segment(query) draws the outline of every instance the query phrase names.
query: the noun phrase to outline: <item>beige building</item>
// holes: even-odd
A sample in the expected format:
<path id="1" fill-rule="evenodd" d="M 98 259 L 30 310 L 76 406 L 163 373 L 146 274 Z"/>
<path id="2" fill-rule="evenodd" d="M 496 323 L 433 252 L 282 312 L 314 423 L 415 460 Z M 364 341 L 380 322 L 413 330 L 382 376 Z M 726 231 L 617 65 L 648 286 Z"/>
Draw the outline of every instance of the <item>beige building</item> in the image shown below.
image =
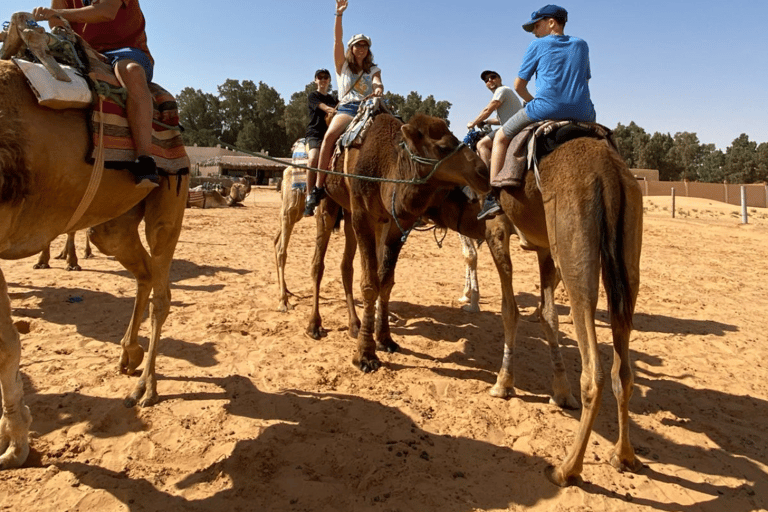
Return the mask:
<path id="1" fill-rule="evenodd" d="M 251 156 L 242 152 L 227 149 L 218 145 L 214 147 L 207 147 L 189 146 L 185 148 L 190 159 L 190 169 L 193 176 L 211 177 L 210 176 L 250 177 L 252 182 L 257 185 L 268 185 L 270 178 L 280 178 L 284 169 L 291 163 L 292 158 L 278 158 L 279 162 L 264 158 Z"/>

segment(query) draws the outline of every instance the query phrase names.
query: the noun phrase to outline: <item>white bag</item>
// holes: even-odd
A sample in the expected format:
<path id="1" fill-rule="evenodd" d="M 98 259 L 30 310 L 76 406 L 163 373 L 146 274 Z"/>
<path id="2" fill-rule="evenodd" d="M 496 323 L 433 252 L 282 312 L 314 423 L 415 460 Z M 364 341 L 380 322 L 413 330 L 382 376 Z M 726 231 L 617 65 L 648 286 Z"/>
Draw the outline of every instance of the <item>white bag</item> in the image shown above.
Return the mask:
<path id="1" fill-rule="evenodd" d="M 90 106 L 92 102 L 92 92 L 85 79 L 78 73 L 76 69 L 65 65 L 60 66 L 71 79 L 71 82 L 58 81 L 42 64 L 34 63 L 13 57 L 13 61 L 23 72 L 40 105 L 55 109 L 78 108 L 84 108 Z"/>

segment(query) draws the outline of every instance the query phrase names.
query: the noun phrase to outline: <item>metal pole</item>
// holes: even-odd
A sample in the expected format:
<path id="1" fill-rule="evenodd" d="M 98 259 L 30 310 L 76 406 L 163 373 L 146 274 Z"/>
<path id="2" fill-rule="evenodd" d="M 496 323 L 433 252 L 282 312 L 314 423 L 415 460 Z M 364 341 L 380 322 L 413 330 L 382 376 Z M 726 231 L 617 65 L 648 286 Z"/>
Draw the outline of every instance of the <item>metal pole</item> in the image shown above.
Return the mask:
<path id="1" fill-rule="evenodd" d="M 675 189 L 673 186 L 671 189 L 672 209 L 672 218 L 675 218 Z"/>
<path id="2" fill-rule="evenodd" d="M 748 222 L 747 204 L 746 197 L 746 188 L 743 184 L 740 188 L 741 192 L 741 199 L 742 221 L 743 224 L 747 224 Z"/>

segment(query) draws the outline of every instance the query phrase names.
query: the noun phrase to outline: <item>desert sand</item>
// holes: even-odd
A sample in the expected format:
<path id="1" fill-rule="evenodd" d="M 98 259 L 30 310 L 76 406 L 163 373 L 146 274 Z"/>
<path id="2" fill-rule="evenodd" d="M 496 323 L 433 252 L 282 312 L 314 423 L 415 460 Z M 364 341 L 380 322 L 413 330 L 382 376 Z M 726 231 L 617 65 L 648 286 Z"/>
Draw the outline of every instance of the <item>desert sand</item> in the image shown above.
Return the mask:
<path id="1" fill-rule="evenodd" d="M 158 363 L 160 403 L 150 408 L 125 408 L 121 403 L 137 378 L 117 373 L 120 340 L 129 320 L 135 288 L 133 279 L 116 262 L 96 252 L 80 272 L 67 272 L 59 260 L 48 270 L 31 270 L 36 258 L 0 263 L 9 285 L 14 321 L 26 324 L 21 365 L 27 401 L 33 415 L 30 457 L 24 467 L 0 473 L 0 510 L 29 511 L 189 510 L 454 512 L 524 510 L 551 511 L 638 510 L 743 512 L 768 509 L 768 338 L 762 323 L 768 307 L 768 210 L 750 208 L 749 224 L 741 224 L 740 208 L 704 200 L 677 197 L 676 219 L 671 216 L 669 197 L 646 198 L 641 287 L 630 346 L 635 372 L 635 392 L 630 405 L 632 441 L 645 467 L 639 474 L 618 473 L 607 462 L 617 436 L 615 400 L 608 384 L 586 455 L 582 487 L 556 488 L 542 474 L 547 465 L 561 461 L 572 440 L 580 411 L 565 411 L 547 403 L 552 379 L 547 346 L 538 323 L 520 322 L 515 364 L 517 396 L 504 401 L 488 396 L 502 357 L 501 298 L 496 270 L 485 246 L 479 253 L 481 313 L 465 313 L 458 304 L 464 273 L 458 237 L 448 232 L 440 249 L 433 231 L 413 234 L 402 251 L 392 298 L 392 331 L 403 352 L 381 355 L 383 369 L 365 376 L 350 364 L 355 341 L 349 338 L 339 270 L 343 234 L 334 235 L 329 250 L 320 311 L 330 335 L 318 342 L 303 335 L 311 304 L 309 270 L 314 241 L 314 220 L 300 221 L 291 240 L 286 276 L 295 309 L 279 314 L 272 238 L 278 229 L 279 194 L 273 190 L 255 190 L 240 209 L 188 210 L 172 270 L 172 310 L 164 328 Z M 513 250 L 514 286 L 522 313 L 532 313 L 539 299 L 535 255 Z M 573 388 L 578 388 L 580 363 L 572 324 L 561 322 L 563 353 Z M 606 372 L 612 356 L 604 299 L 598 305 L 598 332 Z M 560 319 L 568 319 L 567 296 L 559 289 Z M 139 335 L 145 347 L 150 324 L 146 320 Z M 64 245 L 62 236 L 53 245 L 54 254 Z"/>

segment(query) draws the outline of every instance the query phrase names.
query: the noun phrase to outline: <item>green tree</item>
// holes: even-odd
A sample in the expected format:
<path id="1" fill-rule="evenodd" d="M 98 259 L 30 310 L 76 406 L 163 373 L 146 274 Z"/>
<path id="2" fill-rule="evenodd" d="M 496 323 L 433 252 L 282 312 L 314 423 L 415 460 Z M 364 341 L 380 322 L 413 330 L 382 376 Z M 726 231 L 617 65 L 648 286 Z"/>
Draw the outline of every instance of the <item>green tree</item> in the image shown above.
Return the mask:
<path id="1" fill-rule="evenodd" d="M 627 127 L 619 123 L 613 131 L 614 138 L 616 142 L 620 154 L 625 160 L 630 168 L 639 168 L 643 166 L 640 163 L 640 153 L 651 137 L 640 127 L 632 121 Z"/>
<path id="2" fill-rule="evenodd" d="M 187 87 L 178 94 L 176 98 L 179 114 L 180 122 L 184 129 L 182 136 L 186 145 L 213 146 L 217 144 L 222 132 L 222 119 L 219 99 L 214 95 Z"/>
<path id="3" fill-rule="evenodd" d="M 757 146 L 757 172 L 756 181 L 761 182 L 768 182 L 768 142 L 764 142 Z"/>
<path id="4" fill-rule="evenodd" d="M 389 106 L 391 110 L 401 117 L 403 121 L 407 123 L 415 114 L 422 113 L 447 120 L 451 106 L 451 103 L 447 101 L 436 101 L 432 94 L 423 100 L 420 94 L 415 91 L 411 91 L 408 96 L 404 98 L 400 94 L 388 93 L 384 96 L 389 99 Z"/>
<path id="5" fill-rule="evenodd" d="M 720 150 L 715 149 L 714 144 L 709 144 L 705 146 L 706 151 L 701 160 L 701 162 L 697 169 L 697 177 L 698 181 L 714 183 L 717 182 L 723 182 L 725 175 L 725 170 L 724 172 L 726 158 L 724 153 Z"/>
<path id="6" fill-rule="evenodd" d="M 750 140 L 746 134 L 741 134 L 738 138 L 734 140 L 731 146 L 727 148 L 726 153 L 725 171 L 726 179 L 731 183 L 752 183 L 757 180 L 758 161 L 757 154 L 757 146 L 756 142 Z"/>
<path id="7" fill-rule="evenodd" d="M 308 123 L 310 118 L 308 108 L 308 97 L 310 93 L 316 90 L 315 82 L 311 82 L 305 86 L 304 90 L 292 94 L 291 98 L 285 109 L 284 118 L 286 136 L 289 141 L 294 141 L 305 136 Z"/>
<path id="8" fill-rule="evenodd" d="M 695 133 L 687 132 L 679 132 L 674 135 L 672 146 L 668 155 L 669 160 L 675 162 L 682 170 L 681 179 L 696 179 L 697 175 L 697 170 L 705 151 L 703 146 L 699 143 L 699 139 Z"/>
<path id="9" fill-rule="evenodd" d="M 289 142 L 286 134 L 284 117 L 285 103 L 275 89 L 262 82 L 257 85 L 248 80 L 241 82 L 229 79 L 218 87 L 223 123 L 222 140 L 230 144 L 236 144 L 239 139 L 245 145 L 237 147 L 252 151 L 259 151 L 263 150 L 275 155 L 284 155 L 289 152 L 292 141 Z M 247 127 L 246 133 L 241 137 L 239 133 Z"/>

